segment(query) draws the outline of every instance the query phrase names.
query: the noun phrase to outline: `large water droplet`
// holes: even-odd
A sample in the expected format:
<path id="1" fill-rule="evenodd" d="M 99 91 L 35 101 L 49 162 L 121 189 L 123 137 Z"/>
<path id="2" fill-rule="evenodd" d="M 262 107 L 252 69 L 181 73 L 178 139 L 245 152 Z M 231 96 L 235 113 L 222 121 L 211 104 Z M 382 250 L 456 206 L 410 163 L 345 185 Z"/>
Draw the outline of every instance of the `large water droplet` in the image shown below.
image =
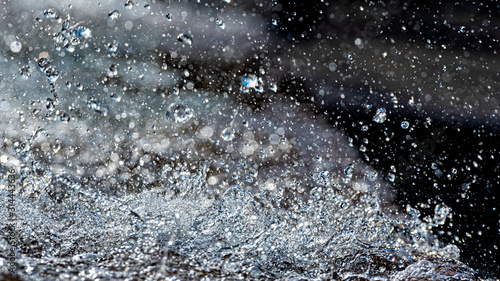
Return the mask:
<path id="1" fill-rule="evenodd" d="M 180 103 L 174 103 L 170 105 L 168 110 L 166 114 L 167 119 L 170 120 L 174 121 L 176 123 L 184 123 L 190 120 L 193 116 L 191 109 Z"/>
<path id="2" fill-rule="evenodd" d="M 258 81 L 256 76 L 252 74 L 248 74 L 250 75 L 245 75 L 241 80 L 242 85 L 246 88 L 255 88 L 257 85 Z"/>
<path id="3" fill-rule="evenodd" d="M 373 121 L 378 123 L 382 123 L 386 121 L 387 117 L 387 114 L 385 109 L 383 108 L 378 108 L 376 113 L 374 117 L 373 116 Z"/>
<path id="4" fill-rule="evenodd" d="M 401 127 L 404 129 L 408 129 L 410 125 L 408 121 L 404 121 L 402 122 L 401 123 Z"/>

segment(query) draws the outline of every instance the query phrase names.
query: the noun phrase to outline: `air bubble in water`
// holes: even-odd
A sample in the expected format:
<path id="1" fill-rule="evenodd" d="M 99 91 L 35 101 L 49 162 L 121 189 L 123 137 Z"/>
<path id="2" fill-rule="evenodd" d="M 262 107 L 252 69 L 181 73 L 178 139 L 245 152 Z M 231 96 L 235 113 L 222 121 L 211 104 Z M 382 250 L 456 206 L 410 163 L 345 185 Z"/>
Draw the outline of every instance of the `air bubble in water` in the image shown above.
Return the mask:
<path id="1" fill-rule="evenodd" d="M 184 123 L 188 121 L 192 118 L 193 115 L 191 109 L 180 103 L 174 103 L 170 105 L 168 110 L 166 114 L 167 119 L 175 122 L 176 123 Z"/>
<path id="2" fill-rule="evenodd" d="M 185 44 L 190 45 L 192 44 L 192 37 L 190 35 L 183 33 L 182 33 L 177 36 L 177 40 Z"/>
<path id="3" fill-rule="evenodd" d="M 386 121 L 387 117 L 387 114 L 385 109 L 383 108 L 378 108 L 376 113 L 374 117 L 373 116 L 373 121 L 378 123 L 382 123 Z"/>
<path id="4" fill-rule="evenodd" d="M 57 17 L 55 16 L 57 16 L 55 11 L 51 7 L 51 9 L 44 10 L 43 14 L 45 18 L 47 18 L 52 19 Z"/>
<path id="5" fill-rule="evenodd" d="M 234 129 L 230 127 L 228 127 L 224 129 L 221 134 L 221 138 L 225 141 L 232 141 L 234 139 L 235 135 Z"/>
<path id="6" fill-rule="evenodd" d="M 120 15 L 119 11 L 115 10 L 113 11 L 112 12 L 108 14 L 108 18 L 114 20 L 118 18 L 119 16 L 120 18 L 121 13 Z"/>
<path id="7" fill-rule="evenodd" d="M 401 127 L 404 129 L 408 129 L 410 124 L 409 123 L 408 121 L 405 121 L 401 122 Z"/>

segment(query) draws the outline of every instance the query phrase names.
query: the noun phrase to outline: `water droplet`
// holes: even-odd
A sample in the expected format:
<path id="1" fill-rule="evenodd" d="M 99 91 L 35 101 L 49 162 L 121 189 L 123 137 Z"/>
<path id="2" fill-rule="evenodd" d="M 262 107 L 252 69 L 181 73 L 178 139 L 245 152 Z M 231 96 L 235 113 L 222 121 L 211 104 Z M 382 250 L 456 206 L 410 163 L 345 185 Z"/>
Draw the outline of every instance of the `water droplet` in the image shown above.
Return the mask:
<path id="1" fill-rule="evenodd" d="M 217 24 L 220 29 L 225 29 L 225 23 L 221 20 L 217 18 L 216 21 Z"/>
<path id="2" fill-rule="evenodd" d="M 234 129 L 230 127 L 228 127 L 224 129 L 221 134 L 221 138 L 225 141 L 232 141 L 234 139 L 235 135 Z"/>
<path id="3" fill-rule="evenodd" d="M 22 47 L 22 46 L 21 42 L 17 41 L 13 41 L 10 45 L 10 50 L 15 53 L 21 52 L 20 51 Z"/>
<path id="4" fill-rule="evenodd" d="M 369 129 L 367 125 L 364 125 L 360 128 L 362 129 L 360 130 L 365 132 L 369 130 L 367 129 Z"/>
<path id="5" fill-rule="evenodd" d="M 232 1 L 230 0 L 221 0 L 226 3 L 230 3 Z"/>
<path id="6" fill-rule="evenodd" d="M 129 1 L 131 0 L 127 1 L 126 2 L 124 5 L 125 8 L 128 9 L 132 9 L 134 5 L 133 1 Z"/>
<path id="7" fill-rule="evenodd" d="M 168 110 L 166 114 L 167 119 L 170 120 L 174 121 L 176 123 L 184 123 L 190 120 L 193 116 L 191 109 L 182 104 L 178 103 L 174 103 L 170 105 Z"/>
<path id="8" fill-rule="evenodd" d="M 117 46 L 118 48 L 117 44 L 112 43 L 108 43 L 107 46 L 106 45 L 108 51 L 112 53 L 116 52 L 117 50 Z"/>
<path id="9" fill-rule="evenodd" d="M 46 107 L 49 111 L 53 111 L 55 108 L 55 104 L 54 100 L 50 99 L 52 98 L 47 98 L 47 102 Z"/>
<path id="10" fill-rule="evenodd" d="M 170 21 L 168 22 L 172 21 L 172 17 L 170 13 L 167 13 L 165 17 L 166 17 L 167 21 Z"/>
<path id="11" fill-rule="evenodd" d="M 277 26 L 278 24 L 278 23 L 277 19 L 272 19 L 272 25 Z"/>
<path id="12" fill-rule="evenodd" d="M 258 81 L 256 76 L 252 74 L 248 75 L 245 75 L 241 80 L 241 84 L 242 82 L 243 87 L 248 88 L 255 88 L 257 85 Z"/>
<path id="13" fill-rule="evenodd" d="M 394 182 L 396 178 L 395 174 L 391 173 L 388 174 L 388 179 L 390 182 Z"/>
<path id="14" fill-rule="evenodd" d="M 345 175 L 347 178 L 351 178 L 353 174 L 353 169 L 352 165 L 349 165 L 344 171 Z"/>
<path id="15" fill-rule="evenodd" d="M 117 68 L 117 66 L 113 64 L 111 65 L 110 66 L 107 71 L 107 76 L 111 78 L 114 77 L 116 77 L 118 73 Z"/>
<path id="16" fill-rule="evenodd" d="M 69 52 L 72 53 L 76 50 L 75 49 L 74 45 L 67 43 L 65 44 L 64 45 L 64 49 Z"/>
<path id="17" fill-rule="evenodd" d="M 24 78 L 24 79 L 28 79 L 31 75 L 30 68 L 29 66 L 23 66 L 19 71 L 20 76 Z"/>
<path id="18" fill-rule="evenodd" d="M 183 33 L 182 33 L 177 36 L 177 40 L 183 43 L 184 44 L 191 45 L 193 40 L 192 41 L 192 37 L 190 35 Z"/>
<path id="19" fill-rule="evenodd" d="M 401 123 L 401 127 L 404 129 L 408 129 L 410 125 L 408 121 L 404 121 L 402 122 Z"/>
<path id="20" fill-rule="evenodd" d="M 114 20 L 118 18 L 119 16 L 120 18 L 121 13 L 120 15 L 119 11 L 115 10 L 113 11 L 112 12 L 108 14 L 108 18 Z"/>
<path id="21" fill-rule="evenodd" d="M 276 92 L 277 91 L 277 87 L 275 83 L 271 83 L 269 86 L 269 90 L 273 91 L 271 92 Z"/>
<path id="22" fill-rule="evenodd" d="M 67 123 L 70 121 L 70 116 L 65 113 L 62 113 L 60 116 L 60 120 L 61 122 L 66 124 Z"/>
<path id="23" fill-rule="evenodd" d="M 387 114 L 385 109 L 383 108 L 378 108 L 376 113 L 374 117 L 373 116 L 373 121 L 378 123 L 382 123 L 386 121 L 387 117 Z"/>
<path id="24" fill-rule="evenodd" d="M 179 91 L 180 92 L 178 87 L 173 87 L 172 92 L 174 95 L 179 95 Z"/>
<path id="25" fill-rule="evenodd" d="M 57 15 L 54 9 L 51 8 L 51 9 L 44 10 L 43 13 L 44 17 L 49 19 L 53 19 L 56 18 Z"/>

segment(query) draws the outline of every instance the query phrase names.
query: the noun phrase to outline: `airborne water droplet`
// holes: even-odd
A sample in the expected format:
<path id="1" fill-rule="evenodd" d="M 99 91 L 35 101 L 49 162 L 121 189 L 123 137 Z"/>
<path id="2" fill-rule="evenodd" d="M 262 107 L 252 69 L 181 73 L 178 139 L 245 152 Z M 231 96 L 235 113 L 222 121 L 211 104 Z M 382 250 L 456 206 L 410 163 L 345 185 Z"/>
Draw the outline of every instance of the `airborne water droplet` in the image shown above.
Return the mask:
<path id="1" fill-rule="evenodd" d="M 174 103 L 170 105 L 168 110 L 166 114 L 167 119 L 170 120 L 174 121 L 176 123 L 184 123 L 188 121 L 192 118 L 193 115 L 191 109 L 182 104 L 178 103 Z"/>
<path id="2" fill-rule="evenodd" d="M 53 8 L 45 10 L 44 10 L 43 14 L 45 18 L 47 18 L 51 19 L 56 18 L 56 13 Z"/>
<path id="3" fill-rule="evenodd" d="M 221 29 L 225 29 L 225 24 L 222 20 L 218 19 L 216 19 L 216 22 L 219 28 Z"/>
<path id="4" fill-rule="evenodd" d="M 133 1 L 129 1 L 131 0 L 127 1 L 124 5 L 125 8 L 128 9 L 132 9 L 134 5 Z"/>
<path id="5" fill-rule="evenodd" d="M 167 21 L 170 21 L 168 22 L 172 21 L 172 17 L 170 13 L 167 13 L 165 17 L 166 17 Z"/>
<path id="6" fill-rule="evenodd" d="M 113 64 L 108 68 L 107 72 L 107 76 L 111 78 L 114 77 L 116 77 L 118 73 L 117 68 L 117 66 Z"/>
<path id="7" fill-rule="evenodd" d="M 119 16 L 120 18 L 121 13 L 120 15 L 119 11 L 115 10 L 113 11 L 112 12 L 108 14 L 108 18 L 114 20 L 118 18 Z"/>
<path id="8" fill-rule="evenodd" d="M 193 41 L 191 36 L 187 34 L 183 33 L 182 33 L 177 36 L 177 40 L 185 44 L 190 45 L 192 44 L 192 40 Z"/>
<path id="9" fill-rule="evenodd" d="M 49 111 L 53 111 L 55 109 L 55 105 L 54 101 L 50 98 L 47 98 L 47 104 L 46 106 Z"/>
<path id="10" fill-rule="evenodd" d="M 29 66 L 26 66 L 22 67 L 19 71 L 20 76 L 24 78 L 24 79 L 28 79 L 31 75 L 30 68 Z"/>
<path id="11" fill-rule="evenodd" d="M 242 85 L 246 88 L 255 88 L 257 85 L 257 78 L 255 75 L 251 74 L 249 75 L 245 75 L 241 80 Z"/>
<path id="12" fill-rule="evenodd" d="M 382 123 L 386 121 L 387 117 L 387 114 L 385 109 L 383 108 L 378 108 L 376 113 L 374 117 L 373 116 L 373 121 L 378 123 Z"/>
<path id="13" fill-rule="evenodd" d="M 224 141 L 231 141 L 233 140 L 235 136 L 234 129 L 230 128 L 232 127 L 227 127 L 222 131 L 221 136 Z"/>
<path id="14" fill-rule="evenodd" d="M 401 127 L 404 129 L 408 129 L 410 124 L 409 123 L 408 121 L 405 121 L 401 122 Z"/>
<path id="15" fill-rule="evenodd" d="M 70 121 L 70 116 L 65 113 L 62 113 L 60 116 L 60 120 L 61 122 L 66 124 L 67 123 Z"/>

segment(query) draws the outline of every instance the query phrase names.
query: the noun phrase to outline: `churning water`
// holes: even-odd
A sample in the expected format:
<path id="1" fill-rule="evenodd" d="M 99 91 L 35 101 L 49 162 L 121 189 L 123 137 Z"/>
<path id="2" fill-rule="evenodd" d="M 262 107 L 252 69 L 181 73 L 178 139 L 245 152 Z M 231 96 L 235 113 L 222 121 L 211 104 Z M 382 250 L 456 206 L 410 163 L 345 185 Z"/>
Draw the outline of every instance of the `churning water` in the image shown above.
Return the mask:
<path id="1" fill-rule="evenodd" d="M 0 187 L 0 228 L 4 234 L 0 239 L 0 274 L 5 279 L 17 277 L 28 280 L 83 279 L 89 280 L 136 279 L 159 280 L 231 279 L 344 280 L 472 280 L 475 272 L 460 262 L 457 246 L 443 244 L 432 235 L 431 229 L 445 222 L 451 213 L 446 205 L 437 205 L 434 215 L 422 222 L 417 211 L 409 207 L 404 210 L 392 204 L 388 184 L 373 169 L 361 161 L 345 136 L 311 108 L 288 96 L 276 86 L 276 75 L 283 70 L 262 50 L 269 39 L 258 16 L 248 14 L 229 1 L 215 1 L 211 4 L 181 2 L 169 5 L 152 1 L 114 1 L 103 3 L 83 1 L 30 2 L 29 8 L 13 2 L 2 5 L 3 13 L 11 16 L 2 21 L 1 34 L 10 49 L 4 50 L 0 68 L 1 116 L 0 168 L 4 175 Z M 374 122 L 385 122 L 385 110 L 380 108 Z"/>

